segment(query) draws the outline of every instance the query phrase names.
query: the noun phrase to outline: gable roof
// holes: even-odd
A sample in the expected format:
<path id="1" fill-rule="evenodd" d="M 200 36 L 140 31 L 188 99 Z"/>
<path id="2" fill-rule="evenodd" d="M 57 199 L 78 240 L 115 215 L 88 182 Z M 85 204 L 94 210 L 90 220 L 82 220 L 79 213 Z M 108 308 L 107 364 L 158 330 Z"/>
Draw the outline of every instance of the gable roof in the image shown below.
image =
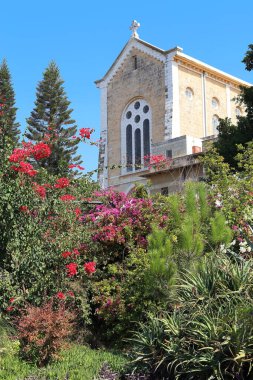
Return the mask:
<path id="1" fill-rule="evenodd" d="M 125 45 L 109 69 L 104 76 L 100 79 L 95 81 L 96 86 L 100 88 L 102 87 L 106 87 L 111 80 L 122 66 L 124 62 L 131 53 L 134 48 L 164 63 L 166 62 L 166 58 L 169 54 L 173 60 L 185 63 L 202 71 L 221 78 L 226 82 L 230 82 L 237 85 L 251 86 L 251 84 L 216 68 L 192 57 L 183 53 L 183 49 L 177 46 L 169 50 L 164 50 L 136 37 L 131 37 Z"/>
<path id="2" fill-rule="evenodd" d="M 96 87 L 102 87 L 107 85 L 121 67 L 125 60 L 131 53 L 134 48 L 160 61 L 165 63 L 166 59 L 166 55 L 170 52 L 182 48 L 176 48 L 169 50 L 171 51 L 166 51 L 148 43 L 138 38 L 132 37 L 126 44 L 121 51 L 118 56 L 104 76 L 104 77 L 100 79 L 95 81 Z"/>

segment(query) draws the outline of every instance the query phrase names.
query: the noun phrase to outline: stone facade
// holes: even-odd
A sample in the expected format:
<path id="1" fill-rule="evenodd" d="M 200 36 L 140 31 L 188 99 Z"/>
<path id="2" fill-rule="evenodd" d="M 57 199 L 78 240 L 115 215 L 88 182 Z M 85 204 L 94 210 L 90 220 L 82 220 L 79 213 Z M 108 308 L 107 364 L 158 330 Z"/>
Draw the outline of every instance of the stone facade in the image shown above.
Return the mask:
<path id="1" fill-rule="evenodd" d="M 250 85 L 245 82 L 184 54 L 179 47 L 166 51 L 151 45 L 134 35 L 128 42 L 111 67 L 101 80 L 96 81 L 97 86 L 101 89 L 101 143 L 99 157 L 99 178 L 101 186 L 105 188 L 112 187 L 121 191 L 129 192 L 136 182 L 146 183 L 147 179 L 151 180 L 151 191 L 158 191 L 167 186 L 170 191 L 174 191 L 176 182 L 180 183 L 187 178 L 197 178 L 202 175 L 199 165 L 186 160 L 181 161 L 182 167 L 174 166 L 162 173 L 154 173 L 145 167 L 143 157 L 141 167 L 134 166 L 130 171 L 124 170 L 125 160 L 123 153 L 126 149 L 126 143 L 135 163 L 139 148 L 143 154 L 144 134 L 144 127 L 133 122 L 122 119 L 128 106 L 137 102 L 145 101 L 150 107 L 149 116 L 150 155 L 162 154 L 167 155 L 178 161 L 178 157 L 185 157 L 202 150 L 202 140 L 216 134 L 216 123 L 218 118 L 230 117 L 235 123 L 238 113 L 243 114 L 243 109 L 239 108 L 233 99 L 239 94 L 241 85 Z M 133 131 L 130 137 L 126 135 L 126 129 L 128 123 Z M 134 115 L 138 116 L 137 110 Z"/>

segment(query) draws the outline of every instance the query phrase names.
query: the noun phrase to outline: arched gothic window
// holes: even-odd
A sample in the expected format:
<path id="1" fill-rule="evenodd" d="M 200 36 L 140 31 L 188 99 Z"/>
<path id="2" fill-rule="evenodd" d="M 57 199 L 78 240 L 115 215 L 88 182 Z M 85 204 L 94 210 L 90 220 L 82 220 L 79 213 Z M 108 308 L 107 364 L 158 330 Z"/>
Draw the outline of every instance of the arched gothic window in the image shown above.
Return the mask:
<path id="1" fill-rule="evenodd" d="M 128 105 L 122 116 L 121 134 L 122 158 L 123 172 L 128 172 L 140 170 L 147 165 L 148 161 L 145 157 L 150 157 L 151 131 L 151 109 L 147 102 L 143 99 L 138 99 Z"/>
<path id="2" fill-rule="evenodd" d="M 219 124 L 219 116 L 217 115 L 213 115 L 212 118 L 212 124 L 213 134 L 216 135 L 218 134 L 218 132 L 217 128 Z"/>

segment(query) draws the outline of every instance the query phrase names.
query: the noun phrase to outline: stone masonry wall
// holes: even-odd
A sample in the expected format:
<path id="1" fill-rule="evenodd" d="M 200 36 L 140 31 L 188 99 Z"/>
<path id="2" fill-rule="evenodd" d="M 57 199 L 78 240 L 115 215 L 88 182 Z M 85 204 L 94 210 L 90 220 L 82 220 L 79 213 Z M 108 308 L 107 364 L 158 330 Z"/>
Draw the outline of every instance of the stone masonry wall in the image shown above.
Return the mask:
<path id="1" fill-rule="evenodd" d="M 203 116 L 202 87 L 202 82 L 201 73 L 196 73 L 183 67 L 179 66 L 179 101 L 180 123 L 180 135 L 188 135 L 199 138 L 203 137 L 204 133 L 203 126 Z M 186 96 L 185 92 L 187 87 L 191 88 L 193 92 L 193 96 L 191 100 Z"/>
<path id="2" fill-rule="evenodd" d="M 164 64 L 157 60 L 134 48 L 123 64 L 121 68 L 113 78 L 108 86 L 107 99 L 108 109 L 107 107 L 108 115 L 108 166 L 119 165 L 121 161 L 121 151 L 120 147 L 121 135 L 121 120 L 122 114 L 127 105 L 132 102 L 135 98 L 144 98 L 150 104 L 152 112 L 152 142 L 156 143 L 163 140 L 164 136 L 165 93 Z M 121 169 L 116 167 L 115 169 L 109 169 L 109 178 L 121 175 Z M 135 70 L 135 55 L 137 60 L 137 67 Z M 113 183 L 109 181 L 109 186 Z"/>

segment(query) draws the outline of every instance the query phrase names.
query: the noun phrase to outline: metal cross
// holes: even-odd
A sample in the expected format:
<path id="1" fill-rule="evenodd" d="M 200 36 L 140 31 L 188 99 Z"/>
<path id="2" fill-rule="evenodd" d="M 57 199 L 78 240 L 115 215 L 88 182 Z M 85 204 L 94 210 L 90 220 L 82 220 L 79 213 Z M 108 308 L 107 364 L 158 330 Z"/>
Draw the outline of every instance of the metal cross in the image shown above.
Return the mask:
<path id="1" fill-rule="evenodd" d="M 130 30 L 132 30 L 132 36 L 131 34 L 132 39 L 133 37 L 135 38 L 139 38 L 139 36 L 137 32 L 138 28 L 140 27 L 140 23 L 139 23 L 135 20 L 133 20 L 131 26 L 130 25 Z"/>

